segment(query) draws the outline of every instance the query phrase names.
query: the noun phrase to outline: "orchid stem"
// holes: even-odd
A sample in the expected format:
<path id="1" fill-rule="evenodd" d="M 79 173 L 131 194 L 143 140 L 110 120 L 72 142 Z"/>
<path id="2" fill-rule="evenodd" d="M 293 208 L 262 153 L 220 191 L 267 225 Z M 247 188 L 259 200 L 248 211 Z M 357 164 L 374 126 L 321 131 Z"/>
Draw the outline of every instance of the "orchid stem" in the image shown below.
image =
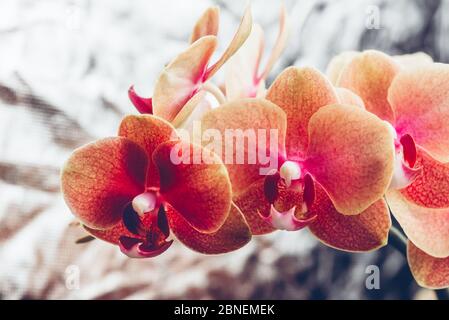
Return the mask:
<path id="1" fill-rule="evenodd" d="M 226 99 L 223 93 L 216 85 L 209 81 L 202 85 L 202 89 L 212 94 L 216 99 L 220 105 L 226 102 Z"/>
<path id="2" fill-rule="evenodd" d="M 389 233 L 389 239 L 388 244 L 391 245 L 397 250 L 406 258 L 407 258 L 407 241 L 408 241 L 404 234 L 397 228 L 394 226 L 392 226 Z M 446 289 L 441 289 L 437 290 L 434 290 L 438 300 L 449 300 L 449 291 Z"/>

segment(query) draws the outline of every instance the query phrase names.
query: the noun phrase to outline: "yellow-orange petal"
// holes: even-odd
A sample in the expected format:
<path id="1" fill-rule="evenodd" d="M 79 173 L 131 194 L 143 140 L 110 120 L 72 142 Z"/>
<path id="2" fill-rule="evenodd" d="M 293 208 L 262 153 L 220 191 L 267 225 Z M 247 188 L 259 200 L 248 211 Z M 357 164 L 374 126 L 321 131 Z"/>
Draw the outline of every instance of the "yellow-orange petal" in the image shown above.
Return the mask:
<path id="1" fill-rule="evenodd" d="M 207 70 L 204 76 L 205 80 L 210 79 L 223 65 L 230 58 L 234 55 L 237 51 L 242 46 L 249 36 L 252 28 L 252 18 L 251 11 L 250 6 L 246 9 L 239 26 L 231 42 L 221 57 L 211 66 Z"/>
<path id="2" fill-rule="evenodd" d="M 226 168 L 216 154 L 207 151 L 200 146 L 181 141 L 169 141 L 160 145 L 153 154 L 153 160 L 158 168 L 160 176 L 160 191 L 163 199 L 185 218 L 193 228 L 204 233 L 212 233 L 217 231 L 223 224 L 228 216 L 232 198 L 231 186 Z"/>
<path id="3" fill-rule="evenodd" d="M 449 257 L 445 258 L 437 258 L 427 254 L 414 245 L 410 240 L 407 247 L 407 257 L 410 269 L 415 279 L 420 286 L 431 289 L 440 289 L 449 287 Z"/>
<path id="4" fill-rule="evenodd" d="M 416 68 L 406 70 L 398 74 L 392 83 L 388 95 L 388 99 L 396 115 L 396 120 L 395 127 L 399 134 L 410 134 L 418 145 L 425 149 L 436 159 L 441 162 L 449 162 L 449 81 L 449 65 L 436 63 Z"/>
<path id="5" fill-rule="evenodd" d="M 360 214 L 351 216 L 343 215 L 338 212 L 327 195 L 322 188 L 316 187 L 316 199 L 309 211 L 318 216 L 309 226 L 310 231 L 321 241 L 328 246 L 341 250 L 353 252 L 363 252 L 375 250 L 387 244 L 388 238 L 388 233 L 391 226 L 391 220 L 388 208 L 385 201 L 382 199 L 377 201 Z"/>
<path id="6" fill-rule="evenodd" d="M 200 38 L 205 36 L 210 35 L 216 36 L 218 34 L 220 15 L 220 10 L 218 6 L 212 6 L 207 9 L 198 20 L 195 25 L 192 33 L 190 39 L 190 43 L 194 42 Z"/>
<path id="7" fill-rule="evenodd" d="M 170 227 L 177 239 L 192 250 L 205 254 L 220 254 L 230 252 L 239 249 L 248 243 L 251 239 L 251 234 L 248 225 L 239 209 L 232 203 L 228 217 L 222 226 L 216 232 L 207 234 L 199 232 L 191 227 L 184 218 L 171 207 L 167 207 L 167 214 Z"/>
<path id="8" fill-rule="evenodd" d="M 220 155 L 228 170 L 232 184 L 234 195 L 244 190 L 251 184 L 261 178 L 264 174 L 268 174 L 271 165 L 271 169 L 277 169 L 277 158 L 284 153 L 284 146 L 286 126 L 286 119 L 285 114 L 279 107 L 264 99 L 242 99 L 229 102 L 205 114 L 202 120 L 202 132 L 218 133 L 222 139 L 220 144 L 212 145 Z M 204 146 L 210 146 L 216 140 L 214 136 L 210 141 L 204 141 Z M 261 172 L 260 168 L 265 169 L 265 173 Z M 249 139 L 254 143 L 248 143 Z"/>
<path id="9" fill-rule="evenodd" d="M 380 199 L 386 191 L 392 178 L 394 163 L 394 138 L 389 125 L 374 115 L 362 109 L 344 105 L 332 105 L 321 108 L 313 115 L 309 123 L 309 146 L 307 158 L 305 164 L 306 168 L 329 195 L 336 209 L 343 214 L 358 214 L 365 210 L 376 201 Z"/>
<path id="10" fill-rule="evenodd" d="M 390 57 L 383 53 L 373 50 L 369 50 L 357 55 L 351 59 L 350 63 L 343 69 L 336 86 L 347 88 L 355 93 L 363 99 L 366 109 L 380 117 L 382 119 L 394 123 L 394 112 L 387 99 L 388 94 L 388 90 L 394 78 L 400 70 L 399 65 Z"/>
<path id="11" fill-rule="evenodd" d="M 411 184 L 400 191 L 408 200 L 413 202 L 420 206 L 430 208 L 449 208 L 449 163 L 442 164 L 434 159 L 426 152 L 422 149 L 418 147 L 417 150 L 417 161 L 414 167 L 421 168 L 420 173 Z"/>
<path id="12" fill-rule="evenodd" d="M 96 229 L 105 229 L 113 226 L 120 221 L 125 206 L 137 195 L 144 191 L 148 160 L 146 153 L 139 145 L 123 137 L 116 137 L 99 140 L 81 147 L 74 151 L 63 167 L 61 177 L 61 186 L 64 198 L 71 211 L 83 224 Z"/>
<path id="13" fill-rule="evenodd" d="M 308 141 L 307 129 L 309 120 L 314 113 L 320 108 L 326 105 L 338 103 L 338 98 L 331 83 L 318 71 L 312 68 L 307 68 L 289 67 L 282 72 L 275 80 L 268 90 L 266 98 L 284 110 L 287 116 L 286 150 L 288 157 L 298 157 L 303 158 L 307 149 Z"/>
<path id="14" fill-rule="evenodd" d="M 441 209 L 431 209 L 420 206 L 408 200 L 398 191 L 394 190 L 389 190 L 386 195 L 387 202 L 391 210 L 393 215 L 399 223 L 410 241 L 422 250 L 435 257 L 443 258 L 449 256 L 449 208 Z"/>
<path id="15" fill-rule="evenodd" d="M 162 119 L 151 115 L 129 115 L 124 117 L 120 125 L 118 135 L 126 138 L 134 142 L 140 146 L 146 151 L 148 157 L 149 167 L 148 165 L 146 184 L 147 187 L 155 186 L 159 186 L 159 175 L 157 170 L 155 167 L 151 158 L 153 153 L 157 146 L 164 142 L 172 139 L 176 139 L 176 133 L 174 128 L 169 123 Z"/>
<path id="16" fill-rule="evenodd" d="M 351 105 L 357 106 L 365 110 L 365 106 L 363 100 L 357 95 L 353 92 L 348 89 L 339 87 L 335 88 L 338 98 L 340 104 Z"/>
<path id="17" fill-rule="evenodd" d="M 345 67 L 350 63 L 353 58 L 359 54 L 360 54 L 360 52 L 354 51 L 345 51 L 333 57 L 329 63 L 326 70 L 326 74 L 332 84 L 337 85 L 339 81 L 340 76 Z"/>
<path id="18" fill-rule="evenodd" d="M 202 37 L 189 46 L 190 47 L 176 57 L 162 72 L 156 82 L 152 100 L 153 106 L 153 114 L 166 120 L 172 121 L 187 102 L 196 92 L 204 81 L 204 74 L 210 59 L 215 50 L 217 43 L 217 38 L 211 35 Z"/>

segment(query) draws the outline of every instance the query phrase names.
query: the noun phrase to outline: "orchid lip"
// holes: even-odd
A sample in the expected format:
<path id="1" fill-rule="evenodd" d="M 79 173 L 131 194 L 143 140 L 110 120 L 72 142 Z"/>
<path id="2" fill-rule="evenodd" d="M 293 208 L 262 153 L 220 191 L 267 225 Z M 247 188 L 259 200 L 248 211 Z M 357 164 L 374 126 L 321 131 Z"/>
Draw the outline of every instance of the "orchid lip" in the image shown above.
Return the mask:
<path id="1" fill-rule="evenodd" d="M 172 244 L 174 240 L 166 241 L 163 244 L 156 247 L 147 247 L 142 240 L 123 236 L 119 240 L 119 245 L 121 252 L 129 257 L 134 258 L 149 258 L 157 256 L 165 252 Z"/>
<path id="2" fill-rule="evenodd" d="M 292 231 L 296 231 L 307 227 L 310 223 L 316 219 L 317 215 L 314 215 L 308 218 L 304 219 L 299 219 L 295 217 L 296 206 L 293 207 L 286 211 L 282 212 L 278 211 L 272 204 L 271 206 L 270 213 L 268 217 L 261 215 L 261 218 L 265 221 L 269 223 L 275 228 L 279 230 Z"/>

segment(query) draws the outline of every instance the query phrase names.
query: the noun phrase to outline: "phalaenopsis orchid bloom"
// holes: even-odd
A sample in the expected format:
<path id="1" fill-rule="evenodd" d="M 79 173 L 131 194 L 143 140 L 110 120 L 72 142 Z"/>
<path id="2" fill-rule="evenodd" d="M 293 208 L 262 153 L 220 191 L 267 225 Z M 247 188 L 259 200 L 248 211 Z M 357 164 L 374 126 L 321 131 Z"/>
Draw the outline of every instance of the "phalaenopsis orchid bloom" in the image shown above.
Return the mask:
<path id="1" fill-rule="evenodd" d="M 395 136 L 396 164 L 394 178 L 386 197 L 390 209 L 409 239 L 408 250 L 408 260 L 413 274 L 420 285 L 432 288 L 449 287 L 449 124 L 449 65 L 432 62 L 431 58 L 422 53 L 400 57 L 391 57 L 376 51 L 367 51 L 362 53 L 347 53 L 333 61 L 329 69 L 337 86 L 344 87 L 353 91 L 363 99 L 367 109 L 390 123 L 391 129 Z"/>
<path id="2" fill-rule="evenodd" d="M 122 252 L 131 257 L 140 258 L 153 257 L 162 253 L 169 248 L 174 240 L 168 240 L 171 232 L 183 243 L 195 251 L 211 254 L 232 251 L 246 244 L 251 238 L 248 226 L 239 210 L 231 201 L 231 184 L 225 167 L 216 155 L 209 153 L 214 161 L 191 164 L 173 162 L 170 155 L 175 147 L 180 157 L 190 157 L 196 152 L 205 152 L 202 147 L 180 141 L 177 137 L 174 128 L 164 120 L 150 115 L 126 116 L 121 123 L 118 136 L 99 140 L 76 149 L 65 165 L 62 172 L 62 189 L 65 200 L 71 210 L 89 233 L 96 237 L 119 246 Z"/>
<path id="3" fill-rule="evenodd" d="M 205 11 L 196 24 L 190 39 L 191 45 L 183 52 L 177 56 L 164 68 L 156 82 L 152 98 L 143 98 L 138 96 L 132 86 L 129 91 L 129 98 L 141 113 L 150 113 L 169 121 L 176 127 L 181 126 L 202 101 L 206 91 L 212 93 L 220 103 L 224 102 L 224 96 L 220 89 L 209 81 L 216 73 L 239 49 L 247 39 L 251 32 L 252 24 L 252 18 L 250 8 L 246 10 L 237 31 L 228 47 L 216 62 L 210 65 L 210 60 L 217 47 L 217 36 L 219 24 L 219 7 L 211 7 Z M 204 109 L 208 109 L 206 104 Z"/>
<path id="4" fill-rule="evenodd" d="M 257 136 L 256 150 L 250 148 L 249 142 L 236 146 L 234 157 L 240 152 L 248 156 L 252 153 L 268 153 L 277 158 L 278 166 L 267 176 L 260 175 L 260 169 L 266 165 L 258 160 L 253 164 L 226 163 L 233 189 L 233 199 L 245 216 L 253 234 L 264 234 L 278 229 L 297 230 L 307 226 L 323 242 L 333 247 L 350 251 L 366 251 L 375 249 L 386 243 L 391 221 L 386 204 L 382 198 L 388 187 L 393 173 L 394 150 L 393 145 L 394 138 L 388 124 L 360 107 L 341 104 L 332 84 L 316 69 L 290 67 L 279 75 L 267 92 L 267 100 L 255 98 L 231 101 L 205 114 L 202 120 L 202 129 L 219 129 L 223 136 L 230 129 L 256 133 L 262 130 L 277 130 L 279 141 L 276 154 L 272 154 Z M 225 144 L 234 142 L 226 140 Z"/>
<path id="5" fill-rule="evenodd" d="M 263 70 L 259 70 L 263 55 L 264 49 L 264 32 L 259 24 L 254 24 L 250 35 L 244 44 L 240 49 L 228 62 L 226 66 L 225 87 L 226 98 L 229 100 L 250 97 L 262 97 L 266 94 L 265 81 L 270 72 L 286 46 L 288 34 L 288 27 L 286 9 L 282 5 L 280 15 L 278 36 Z"/>

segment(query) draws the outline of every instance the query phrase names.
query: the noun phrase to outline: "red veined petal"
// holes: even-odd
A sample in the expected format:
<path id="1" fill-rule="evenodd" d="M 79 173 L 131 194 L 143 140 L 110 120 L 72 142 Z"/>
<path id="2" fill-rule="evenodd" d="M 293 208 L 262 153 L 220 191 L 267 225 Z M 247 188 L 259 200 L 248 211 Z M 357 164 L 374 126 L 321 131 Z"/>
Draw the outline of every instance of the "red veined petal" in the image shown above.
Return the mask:
<path id="1" fill-rule="evenodd" d="M 229 102 L 205 114 L 201 123 L 203 131 L 215 130 L 221 137 L 220 143 L 204 141 L 204 147 L 213 147 L 217 154 L 221 153 L 221 157 L 227 168 L 232 183 L 233 193 L 237 194 L 262 177 L 261 168 L 266 169 L 264 174 L 268 174 L 269 169 L 277 169 L 278 157 L 284 154 L 284 147 L 286 124 L 285 113 L 278 107 L 265 99 L 242 99 Z M 276 166 L 270 168 L 270 164 Z M 277 136 L 272 136 L 275 132 Z"/>
<path id="2" fill-rule="evenodd" d="M 217 44 L 217 40 L 215 36 L 204 36 L 196 41 L 185 51 L 177 56 L 162 72 L 155 85 L 153 100 L 153 114 L 166 120 L 172 121 L 191 97 L 194 95 L 204 81 L 204 74 L 210 59 L 215 50 Z"/>
<path id="3" fill-rule="evenodd" d="M 199 146 L 180 141 L 169 141 L 160 145 L 153 154 L 153 160 L 158 168 L 160 175 L 160 191 L 163 198 L 169 204 L 187 220 L 193 228 L 204 233 L 212 233 L 218 230 L 224 223 L 228 215 L 231 204 L 231 186 L 226 168 L 217 156 Z"/>
<path id="4" fill-rule="evenodd" d="M 449 65 L 439 64 L 434 63 L 423 67 L 410 69 L 399 73 L 392 83 L 388 95 L 388 99 L 396 115 L 396 120 L 395 127 L 399 134 L 410 134 L 418 145 L 422 147 L 430 153 L 432 157 L 441 162 L 449 162 L 449 84 L 447 80 L 449 77 Z"/>
<path id="5" fill-rule="evenodd" d="M 148 165 L 148 159 L 145 152 L 140 146 L 125 138 L 117 137 L 99 140 L 81 147 L 74 151 L 63 167 L 61 177 L 61 186 L 64 198 L 71 211 L 83 224 L 96 229 L 105 229 L 113 226 L 120 221 L 125 206 L 137 195 L 144 191 L 146 174 Z"/>
<path id="6" fill-rule="evenodd" d="M 362 109 L 343 105 L 332 105 L 321 108 L 313 115 L 309 123 L 309 147 L 305 167 L 315 179 L 325 190 L 329 195 L 336 209 L 343 214 L 358 214 L 365 210 L 376 201 L 380 199 L 386 191 L 391 181 L 394 165 L 394 138 L 389 125 L 374 115 Z"/>
<path id="7" fill-rule="evenodd" d="M 118 135 L 126 138 L 134 142 L 140 146 L 146 151 L 148 158 L 149 166 L 147 171 L 146 184 L 147 187 L 154 186 L 159 186 L 159 177 L 157 169 L 155 167 L 151 158 L 152 154 L 159 144 L 172 139 L 176 139 L 176 133 L 174 128 L 169 123 L 162 119 L 151 115 L 129 115 L 124 117 L 120 125 Z"/>
<path id="8" fill-rule="evenodd" d="M 135 91 L 134 86 L 131 86 L 128 91 L 128 95 L 130 100 L 139 112 L 143 114 L 152 114 L 153 110 L 152 105 L 152 99 L 150 98 L 144 98 L 139 96 Z"/>
<path id="9" fill-rule="evenodd" d="M 418 150 L 416 167 L 421 168 L 421 173 L 416 178 L 413 183 L 400 192 L 409 200 L 421 206 L 429 208 L 449 208 L 449 163 L 444 164 L 435 160 L 428 154 L 424 150 L 419 148 Z"/>
<path id="10" fill-rule="evenodd" d="M 198 20 L 195 25 L 192 33 L 190 39 L 190 43 L 194 42 L 200 38 L 205 36 L 210 35 L 216 36 L 218 34 L 220 15 L 220 10 L 218 6 L 212 6 L 207 9 Z"/>
<path id="11" fill-rule="evenodd" d="M 258 76 L 259 65 L 264 48 L 264 35 L 261 28 L 257 23 L 252 28 L 250 35 L 244 44 L 228 62 L 226 66 L 225 84 L 226 88 L 226 97 L 230 100 L 251 97 L 256 97 L 260 83 L 257 78 Z"/>
<path id="12" fill-rule="evenodd" d="M 350 90 L 345 88 L 338 87 L 336 88 L 335 88 L 338 98 L 340 104 L 351 105 L 357 106 L 363 109 L 365 109 L 365 105 L 363 101 L 360 97 Z"/>
<path id="13" fill-rule="evenodd" d="M 329 63 L 326 70 L 326 74 L 332 84 L 337 85 L 338 82 L 342 72 L 346 66 L 350 63 L 353 58 L 359 54 L 360 54 L 360 52 L 354 51 L 345 51 L 333 57 Z"/>
<path id="14" fill-rule="evenodd" d="M 391 226 L 391 220 L 387 205 L 383 199 L 377 201 L 360 214 L 349 216 L 340 214 L 335 208 L 332 202 L 322 188 L 317 186 L 316 199 L 309 210 L 318 217 L 309 226 L 310 231 L 321 241 L 328 246 L 341 250 L 355 252 L 362 252 L 374 250 L 386 245 L 388 238 L 388 233 Z"/>
<path id="15" fill-rule="evenodd" d="M 407 249 L 407 256 L 410 269 L 415 279 L 420 286 L 431 289 L 440 289 L 449 287 L 449 257 L 445 258 L 437 258 L 427 254 L 423 251 L 416 247 L 413 243 L 409 241 Z"/>
<path id="16" fill-rule="evenodd" d="M 261 216 L 268 216 L 270 212 L 270 202 L 265 197 L 264 180 L 262 177 L 260 180 L 255 182 L 245 190 L 234 196 L 234 202 L 244 215 L 247 222 L 253 235 L 260 235 L 269 233 L 275 231 L 274 227 L 269 222 L 264 220 Z"/>
<path id="17" fill-rule="evenodd" d="M 225 62 L 235 54 L 248 38 L 250 34 L 252 26 L 252 19 L 251 10 L 249 6 L 245 11 L 239 26 L 231 42 L 221 57 L 211 66 L 207 70 L 204 76 L 204 81 L 210 79 L 222 66 Z"/>
<path id="18" fill-rule="evenodd" d="M 320 108 L 326 105 L 338 103 L 338 99 L 331 83 L 318 71 L 312 68 L 307 68 L 289 67 L 279 75 L 269 89 L 266 98 L 277 105 L 284 110 L 287 116 L 286 150 L 289 158 L 294 158 L 298 157 L 303 158 L 307 149 L 308 141 L 307 128 L 310 117 Z"/>
<path id="19" fill-rule="evenodd" d="M 439 209 L 431 209 L 420 206 L 408 200 L 398 191 L 392 190 L 387 192 L 387 201 L 392 213 L 399 223 L 407 236 L 418 248 L 435 257 L 445 258 L 449 256 L 449 208 Z"/>
<path id="20" fill-rule="evenodd" d="M 369 50 L 357 55 L 351 59 L 350 63 L 343 69 L 336 86 L 347 88 L 355 93 L 363 99 L 366 109 L 380 117 L 382 119 L 394 123 L 394 113 L 387 99 L 388 90 L 394 78 L 399 71 L 399 67 L 392 58 L 383 53 L 373 50 Z"/>
<path id="21" fill-rule="evenodd" d="M 207 234 L 201 233 L 191 227 L 182 216 L 171 207 L 167 207 L 167 213 L 171 229 L 179 241 L 191 249 L 198 252 L 206 254 L 218 254 L 225 253 L 239 249 L 248 243 L 251 238 L 250 230 L 240 210 L 233 204 L 232 205 L 228 216 L 222 227 L 215 232 Z"/>

